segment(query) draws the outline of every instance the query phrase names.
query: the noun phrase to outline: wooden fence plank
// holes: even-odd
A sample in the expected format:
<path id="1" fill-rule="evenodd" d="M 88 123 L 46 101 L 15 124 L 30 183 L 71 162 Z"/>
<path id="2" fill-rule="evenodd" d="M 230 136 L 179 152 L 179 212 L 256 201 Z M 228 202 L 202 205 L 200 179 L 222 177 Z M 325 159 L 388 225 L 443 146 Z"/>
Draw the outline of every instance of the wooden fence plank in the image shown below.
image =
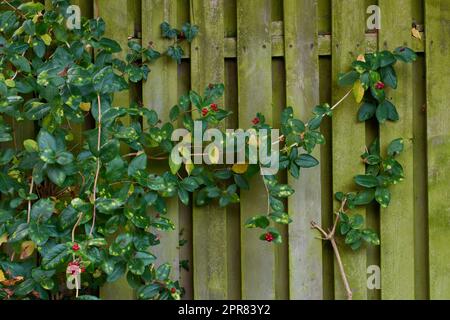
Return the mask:
<path id="1" fill-rule="evenodd" d="M 382 286 L 381 293 L 383 299 L 414 299 L 414 194 L 413 183 L 409 182 L 413 179 L 413 127 L 413 85 L 412 64 L 397 63 L 395 67 L 398 79 L 398 89 L 387 91 L 387 99 L 394 103 L 401 119 L 394 123 L 388 122 L 380 126 L 380 145 L 383 153 L 391 141 L 398 138 L 403 138 L 405 150 L 397 159 L 402 163 L 407 181 L 396 185 L 391 191 L 392 199 L 389 207 L 380 209 L 381 264 Z M 396 1 L 380 0 L 379 4 L 382 14 L 382 27 L 379 32 L 379 42 L 380 50 L 392 50 L 401 45 L 411 46 L 411 33 L 412 13 L 411 0 L 400 0 Z"/>
<path id="2" fill-rule="evenodd" d="M 123 50 L 122 52 L 118 54 L 118 57 L 125 58 L 127 48 L 128 36 L 134 36 L 134 22 L 137 18 L 133 14 L 135 11 L 134 6 L 138 4 L 136 0 L 118 0 L 114 1 L 102 0 L 95 0 L 94 5 L 95 16 L 99 16 L 103 18 L 107 26 L 106 29 L 105 36 L 116 40 L 121 46 Z M 105 285 L 101 291 L 101 297 L 106 300 L 121 299 L 133 299 L 135 296 L 133 291 L 129 286 L 124 276 L 121 279 L 114 283 Z M 131 100 L 131 94 L 129 90 L 115 94 L 113 103 L 117 106 L 128 107 Z M 124 120 L 125 124 L 128 120 Z"/>
<path id="3" fill-rule="evenodd" d="M 248 128 L 256 112 L 262 112 L 270 123 L 272 119 L 271 36 L 270 37 L 271 5 L 270 0 L 238 0 L 237 4 L 238 38 L 237 42 L 238 70 L 239 112 L 239 124 L 241 128 Z M 267 211 L 267 196 L 261 176 L 255 176 L 250 183 L 252 191 L 241 191 L 241 223 L 242 299 L 275 299 L 275 263 L 274 248 L 272 244 L 265 243 L 258 239 L 260 231 L 254 230 L 248 230 L 243 227 L 247 219 L 254 215 L 261 214 Z"/>
<path id="4" fill-rule="evenodd" d="M 426 0 L 425 5 L 425 18 L 427 37 L 426 47 L 427 51 L 427 128 L 428 150 L 428 191 L 429 229 L 430 299 L 450 299 L 450 265 L 449 261 L 450 253 L 450 208 L 448 200 L 450 196 L 449 189 L 450 173 L 448 166 L 450 159 L 450 133 L 449 129 L 450 117 L 448 110 L 448 94 L 450 86 L 450 80 L 448 76 L 448 70 L 450 70 L 450 3 L 446 0 Z"/>
<path id="5" fill-rule="evenodd" d="M 289 183 L 295 190 L 295 196 L 289 198 L 288 205 L 290 215 L 294 221 L 289 226 L 289 259 L 290 299 L 322 299 L 323 295 L 322 270 L 322 242 L 315 238 L 315 233 L 310 226 L 311 220 L 321 224 L 321 183 L 320 166 L 313 169 L 303 170 L 300 179 L 289 178 Z M 284 10 L 286 78 L 286 89 L 287 105 L 292 106 L 296 115 L 303 119 L 307 119 L 311 116 L 313 107 L 319 104 L 319 71 L 318 48 L 317 13 L 317 2 L 306 0 L 284 0 Z M 320 150 L 313 155 L 320 159 Z"/>
<path id="6" fill-rule="evenodd" d="M 428 221 L 427 198 L 427 145 L 426 110 L 426 91 L 425 58 L 422 54 L 413 65 L 413 114 L 414 121 L 413 125 L 414 161 L 413 165 L 414 167 L 414 196 L 415 200 L 414 204 L 415 218 L 415 241 L 414 245 L 415 255 L 415 299 L 421 300 L 425 300 L 429 298 L 428 263 Z"/>
<path id="7" fill-rule="evenodd" d="M 177 63 L 168 57 L 163 57 L 150 65 L 151 72 L 147 81 L 143 83 L 143 103 L 145 107 L 155 110 L 163 122 L 169 121 L 169 114 L 171 107 L 177 104 L 177 72 L 178 68 Z M 142 34 L 143 44 L 147 45 L 152 41 L 154 48 L 162 53 L 171 42 L 162 38 L 160 26 L 162 22 L 166 21 L 173 26 L 177 26 L 177 1 L 173 0 L 142 0 Z M 154 247 L 153 252 L 158 257 L 157 264 L 169 262 L 172 266 L 171 278 L 175 279 L 179 279 L 179 213 L 181 205 L 176 197 L 171 199 L 166 199 L 167 211 L 167 216 L 175 225 L 175 229 L 167 232 L 154 231 L 160 234 L 161 240 L 161 245 Z M 170 169 L 166 161 L 152 161 L 150 165 L 152 170 L 160 174 Z"/>
<path id="8" fill-rule="evenodd" d="M 365 140 L 365 125 L 357 122 L 356 114 L 348 110 L 355 110 L 355 102 L 351 98 L 338 107 L 332 119 L 333 153 L 333 192 L 341 191 L 346 192 L 355 190 L 353 175 L 364 173 L 364 166 L 360 160 L 360 155 L 364 152 Z M 333 20 L 332 25 L 332 58 L 333 100 L 338 101 L 346 92 L 349 88 L 339 87 L 336 82 L 338 73 L 347 71 L 351 63 L 357 56 L 365 51 L 365 10 L 364 3 L 359 0 L 332 0 L 332 7 Z M 354 252 L 342 243 L 341 252 L 343 262 L 355 299 L 367 299 L 366 280 L 366 251 L 363 247 L 360 251 Z M 346 297 L 343 284 L 337 265 L 335 263 L 335 299 L 341 299 Z M 365 209 L 352 210 L 353 214 L 365 215 Z"/>
<path id="9" fill-rule="evenodd" d="M 204 207 L 193 207 L 193 236 L 194 246 L 193 257 L 195 265 L 194 272 L 194 299 L 228 299 L 227 258 L 227 220 L 226 209 L 220 208 L 216 202 Z M 191 22 L 200 27 L 200 36 L 195 39 L 191 46 L 191 75 L 192 89 L 201 94 L 210 83 L 224 83 L 224 8 L 222 0 L 215 1 L 207 0 L 191 0 Z M 221 107 L 224 103 L 224 98 L 217 102 Z"/>

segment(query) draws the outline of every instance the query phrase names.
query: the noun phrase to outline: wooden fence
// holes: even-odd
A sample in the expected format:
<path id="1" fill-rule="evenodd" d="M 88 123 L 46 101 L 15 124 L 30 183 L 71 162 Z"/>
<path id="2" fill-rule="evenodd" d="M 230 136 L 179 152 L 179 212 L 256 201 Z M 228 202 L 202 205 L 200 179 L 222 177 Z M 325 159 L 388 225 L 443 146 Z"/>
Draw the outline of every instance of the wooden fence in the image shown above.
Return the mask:
<path id="1" fill-rule="evenodd" d="M 276 246 L 259 241 L 256 232 L 242 228 L 244 221 L 253 214 L 265 211 L 265 192 L 261 183 L 252 180 L 251 191 L 241 192 L 241 204 L 225 209 L 212 205 L 206 208 L 186 207 L 176 201 L 169 203 L 169 214 L 178 226 L 176 231 L 161 235 L 163 246 L 156 249 L 160 259 L 177 265 L 184 260 L 189 260 L 189 270 L 175 270 L 186 290 L 186 299 L 340 299 L 346 296 L 329 244 L 318 240 L 309 225 L 311 219 L 328 226 L 332 223 L 333 191 L 354 189 L 352 177 L 365 171 L 358 157 L 375 136 L 380 135 L 382 149 L 394 138 L 405 137 L 406 151 L 401 157 L 406 175 L 405 182 L 394 187 L 392 204 L 386 210 L 374 205 L 358 212 L 367 218 L 367 224 L 381 233 L 381 246 L 362 249 L 355 253 L 344 249 L 343 260 L 356 299 L 450 299 L 450 207 L 445 201 L 449 198 L 450 122 L 448 108 L 450 84 L 450 0 L 157 0 L 77 0 L 84 16 L 100 16 L 107 22 L 107 35 L 126 47 L 128 37 L 140 39 L 144 45 L 152 40 L 157 49 L 163 49 L 168 45 L 160 36 L 160 22 L 167 21 L 178 26 L 187 21 L 200 26 L 200 35 L 186 50 L 182 65 L 163 59 L 154 64 L 147 82 L 115 97 L 115 104 L 126 105 L 132 99 L 142 99 L 144 106 L 156 109 L 165 118 L 178 96 L 191 89 L 200 90 L 210 82 L 224 82 L 227 88 L 223 104 L 235 113 L 227 123 L 227 128 L 248 127 L 257 110 L 264 113 L 273 125 L 279 125 L 281 109 L 289 104 L 301 117 L 307 117 L 318 102 L 336 102 L 346 91 L 336 85 L 337 73 L 348 69 L 352 59 L 362 52 L 407 45 L 416 50 L 420 57 L 414 65 L 396 65 L 400 88 L 389 94 L 398 108 L 401 121 L 380 126 L 356 122 L 357 105 L 349 99 L 323 127 L 327 142 L 316 155 L 322 162 L 316 170 L 304 171 L 299 181 L 288 179 L 297 192 L 288 201 L 289 212 L 294 222 L 283 230 L 284 244 Z M 111 299 L 134 298 L 125 280 L 102 289 L 102 297 Z M 366 31 L 367 9 L 370 4 L 381 8 L 381 31 Z M 381 290 L 367 288 L 367 268 L 372 265 L 381 267 Z M 421 41 L 410 36 L 413 21 L 423 30 Z M 179 247 L 179 240 L 188 240 L 186 245 Z"/>

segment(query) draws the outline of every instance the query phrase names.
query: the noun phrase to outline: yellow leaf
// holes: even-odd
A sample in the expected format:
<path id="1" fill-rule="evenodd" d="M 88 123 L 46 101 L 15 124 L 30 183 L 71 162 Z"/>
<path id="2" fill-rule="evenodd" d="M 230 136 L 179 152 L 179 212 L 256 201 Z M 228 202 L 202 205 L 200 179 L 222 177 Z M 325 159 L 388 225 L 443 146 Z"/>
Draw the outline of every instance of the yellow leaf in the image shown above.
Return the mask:
<path id="1" fill-rule="evenodd" d="M 358 54 L 357 61 L 366 62 L 364 55 L 360 54 L 359 56 Z"/>
<path id="2" fill-rule="evenodd" d="M 420 40 L 422 39 L 419 29 L 418 31 L 414 26 L 411 31 L 412 36 Z"/>
<path id="3" fill-rule="evenodd" d="M 51 36 L 49 34 L 45 34 L 40 36 L 43 41 L 47 47 L 48 46 L 51 44 L 52 40 Z"/>
<path id="4" fill-rule="evenodd" d="M 220 152 L 219 148 L 215 145 L 208 149 L 208 156 L 211 163 L 212 164 L 216 164 L 219 162 L 220 158 Z"/>
<path id="5" fill-rule="evenodd" d="M 7 79 L 6 78 L 5 83 L 7 86 L 12 88 L 15 87 L 15 81 L 11 79 Z"/>
<path id="6" fill-rule="evenodd" d="M 248 168 L 249 165 L 247 164 L 234 164 L 232 167 L 232 171 L 238 174 L 242 174 L 246 172 Z"/>
<path id="7" fill-rule="evenodd" d="M 82 102 L 79 107 L 82 111 L 89 112 L 91 109 L 91 104 L 89 103 Z"/>
<path id="8" fill-rule="evenodd" d="M 6 280 L 6 279 L 2 270 L 0 270 L 0 282 L 2 282 Z"/>
<path id="9" fill-rule="evenodd" d="M 193 163 L 186 163 L 185 165 L 185 169 L 189 176 L 190 176 L 191 173 L 195 167 Z"/>
<path id="10" fill-rule="evenodd" d="M 21 246 L 21 250 L 20 259 L 25 259 L 32 255 L 33 251 L 34 253 L 35 245 L 33 241 L 24 241 Z"/>
<path id="11" fill-rule="evenodd" d="M 0 246 L 4 243 L 6 243 L 8 239 L 8 234 L 6 233 L 4 234 L 0 237 Z"/>
<path id="12" fill-rule="evenodd" d="M 354 84 L 353 88 L 353 92 L 356 102 L 359 103 L 361 102 L 364 96 L 364 92 L 365 92 L 364 88 L 362 85 L 360 80 L 357 80 Z"/>

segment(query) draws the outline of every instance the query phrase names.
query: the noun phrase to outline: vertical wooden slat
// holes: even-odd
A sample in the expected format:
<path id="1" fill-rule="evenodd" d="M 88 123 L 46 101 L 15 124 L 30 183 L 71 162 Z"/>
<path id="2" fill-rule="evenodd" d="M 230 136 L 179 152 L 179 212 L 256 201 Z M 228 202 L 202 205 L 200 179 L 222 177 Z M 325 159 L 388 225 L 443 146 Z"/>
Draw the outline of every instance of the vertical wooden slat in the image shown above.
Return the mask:
<path id="1" fill-rule="evenodd" d="M 93 127 L 93 120 L 91 115 L 84 117 L 84 122 L 82 123 L 71 124 L 71 133 L 73 134 L 74 138 L 73 142 L 76 146 L 75 150 L 79 152 L 82 148 L 84 139 L 83 138 L 83 132 Z M 81 15 L 83 17 L 90 19 L 93 17 L 93 4 L 92 0 L 73 0 L 71 3 L 80 7 Z"/>
<path id="2" fill-rule="evenodd" d="M 147 81 L 143 83 L 143 101 L 144 107 L 152 109 L 156 111 L 163 122 L 169 121 L 169 114 L 171 107 L 177 104 L 177 87 L 177 63 L 168 57 L 163 57 L 150 65 L 151 72 Z M 173 26 L 177 26 L 177 1 L 173 0 L 142 0 L 142 42 L 145 47 L 152 41 L 155 49 L 162 52 L 172 42 L 161 37 L 161 30 L 160 26 L 162 22 L 166 21 Z M 157 264 L 169 262 L 172 266 L 171 277 L 175 279 L 179 278 L 179 216 L 180 204 L 177 197 L 170 199 L 166 199 L 167 209 L 167 216 L 175 225 L 175 229 L 164 233 L 156 231 L 161 237 L 161 244 L 153 248 L 154 254 L 158 257 Z M 151 169 L 160 174 L 169 169 L 166 161 L 161 162 L 155 161 L 150 164 Z"/>
<path id="3" fill-rule="evenodd" d="M 295 196 L 289 198 L 288 206 L 290 215 L 294 221 L 289 226 L 289 253 L 290 299 L 322 299 L 323 295 L 322 272 L 322 242 L 315 238 L 315 233 L 310 227 L 310 221 L 321 223 L 321 187 L 320 166 L 315 168 L 302 171 L 300 179 L 289 178 L 289 183 L 295 190 Z M 307 119 L 312 115 L 312 110 L 319 102 L 319 71 L 318 48 L 317 13 L 317 2 L 306 0 L 284 0 L 285 51 L 286 71 L 286 89 L 287 105 L 293 107 L 295 115 L 303 119 Z M 320 159 L 320 150 L 313 155 Z"/>
<path id="4" fill-rule="evenodd" d="M 414 194 L 415 200 L 414 205 L 415 219 L 415 241 L 414 245 L 415 255 L 415 299 L 423 300 L 428 299 L 429 295 L 428 274 L 428 227 L 427 204 L 427 148 L 426 144 L 427 140 L 426 121 L 426 95 L 425 56 L 419 56 L 417 61 L 413 65 L 413 97 L 414 101 L 413 108 L 413 115 L 414 121 L 413 125 L 414 147 L 414 170 Z"/>
<path id="5" fill-rule="evenodd" d="M 327 143 L 321 145 L 320 155 L 321 177 L 321 189 L 322 225 L 327 226 L 333 224 L 333 216 L 329 213 L 333 211 L 332 170 L 332 153 L 331 118 L 325 118 L 321 125 L 321 132 L 324 136 Z M 324 241 L 322 241 L 322 274 L 323 296 L 323 300 L 332 300 L 334 297 L 334 271 L 333 261 L 334 259 L 332 247 Z M 320 101 L 332 101 L 331 95 L 332 93 L 331 87 L 332 83 L 331 78 L 331 57 L 319 58 L 319 63 Z"/>
<path id="6" fill-rule="evenodd" d="M 193 270 L 194 266 L 193 255 L 193 243 L 192 220 L 192 208 L 193 204 L 192 203 L 188 206 L 180 206 L 179 218 L 180 240 L 184 240 L 188 241 L 184 245 L 180 247 L 180 262 L 184 260 L 188 260 L 188 271 L 180 267 L 180 284 L 185 290 L 185 294 L 182 298 L 185 300 L 193 300 Z M 190 65 L 188 61 L 184 60 L 178 67 L 178 96 L 185 94 L 191 89 L 190 77 Z M 179 12 L 180 8 L 178 7 L 177 11 Z"/>
<path id="7" fill-rule="evenodd" d="M 391 141 L 397 138 L 403 138 L 405 151 L 398 158 L 405 171 L 406 183 L 397 184 L 391 191 L 392 198 L 389 208 L 380 208 L 381 264 L 382 286 L 381 293 L 383 299 L 414 299 L 414 193 L 412 180 L 413 176 L 413 111 L 411 107 L 413 103 L 413 81 L 411 64 L 397 63 L 395 67 L 398 79 L 398 88 L 394 90 L 387 90 L 387 98 L 395 105 L 401 119 L 394 123 L 388 122 L 380 126 L 380 145 L 383 153 Z M 411 0 L 400 0 L 396 1 L 380 0 L 379 4 L 382 14 L 382 27 L 380 31 L 379 42 L 380 50 L 392 50 L 401 45 L 411 46 L 411 33 L 412 13 Z"/>
<path id="8" fill-rule="evenodd" d="M 449 261 L 450 253 L 450 210 L 449 201 L 450 195 L 448 186 L 450 179 L 450 172 L 447 167 L 450 160 L 450 133 L 449 129 L 450 117 L 448 110 L 448 94 L 450 86 L 450 79 L 447 74 L 450 69 L 450 3 L 446 0 L 426 0 L 425 5 L 427 84 L 427 118 L 428 160 L 428 191 L 429 229 L 430 299 L 450 299 L 450 265 Z"/>
<path id="9" fill-rule="evenodd" d="M 238 0 L 237 5 L 238 37 L 237 45 L 238 65 L 239 117 L 239 124 L 241 128 L 249 128 L 252 119 L 258 111 L 264 113 L 270 124 L 272 119 L 271 38 L 270 32 L 271 14 L 271 2 L 267 0 Z M 260 231 L 256 230 L 247 230 L 243 226 L 249 217 L 259 214 L 264 214 L 267 210 L 267 199 L 266 192 L 261 176 L 256 175 L 250 182 L 251 191 L 241 191 L 241 213 L 242 295 L 242 299 L 275 299 L 275 260 L 273 244 L 265 243 L 258 239 Z"/>
<path id="10" fill-rule="evenodd" d="M 236 300 L 241 298 L 241 271 L 240 248 L 240 204 L 234 204 L 227 207 L 227 223 L 228 273 L 228 299 Z M 237 68 L 237 63 L 235 59 L 229 59 L 225 61 L 225 103 L 227 110 L 234 112 L 226 119 L 226 124 L 227 128 L 234 129 L 238 128 L 238 99 Z M 236 3 L 234 3 L 234 7 L 229 4 L 232 2 L 226 1 L 224 16 L 225 22 L 225 30 L 227 25 L 236 29 L 236 9 Z M 227 10 L 226 2 L 229 6 Z"/>
<path id="11" fill-rule="evenodd" d="M 133 14 L 135 13 L 134 6 L 138 5 L 136 0 L 118 0 L 114 1 L 102 0 L 95 0 L 94 5 L 95 15 L 103 18 L 106 24 L 106 29 L 105 36 L 116 40 L 121 46 L 123 51 L 117 55 L 118 57 L 124 59 L 126 54 L 127 48 L 128 37 L 134 35 L 134 22 L 136 18 Z M 133 291 L 129 286 L 124 276 L 121 279 L 114 283 L 108 284 L 103 287 L 101 291 L 101 297 L 106 300 L 123 299 L 133 299 L 135 295 Z M 124 91 L 114 95 L 114 99 L 113 103 L 117 106 L 128 107 L 130 103 L 131 97 L 130 91 Z"/>
<path id="12" fill-rule="evenodd" d="M 226 209 L 220 208 L 216 202 L 204 207 L 193 207 L 193 236 L 194 246 L 193 257 L 195 265 L 194 272 L 194 299 L 228 299 L 227 258 L 227 220 Z M 192 89 L 202 95 L 209 83 L 224 83 L 224 9 L 222 0 L 191 0 L 191 22 L 200 26 L 200 35 L 194 41 L 191 47 L 191 73 Z M 224 102 L 223 98 L 217 102 L 222 107 Z"/>
<path id="13" fill-rule="evenodd" d="M 350 98 L 337 108 L 332 118 L 333 152 L 333 192 L 341 191 L 346 192 L 355 190 L 353 175 L 364 174 L 364 165 L 359 161 L 365 145 L 365 125 L 357 122 L 356 114 L 348 110 L 355 110 L 355 102 Z M 339 87 L 336 82 L 338 73 L 349 70 L 351 63 L 359 54 L 364 53 L 365 39 L 365 10 L 364 3 L 359 0 L 332 0 L 332 57 L 333 101 L 337 101 L 350 89 Z M 367 299 L 366 280 L 366 250 L 363 248 L 354 253 L 346 244 L 341 243 L 341 253 L 343 262 L 353 293 L 354 299 Z M 335 264 L 335 299 L 346 298 L 345 292 L 337 264 Z M 365 215 L 365 209 L 352 210 L 353 214 Z"/>

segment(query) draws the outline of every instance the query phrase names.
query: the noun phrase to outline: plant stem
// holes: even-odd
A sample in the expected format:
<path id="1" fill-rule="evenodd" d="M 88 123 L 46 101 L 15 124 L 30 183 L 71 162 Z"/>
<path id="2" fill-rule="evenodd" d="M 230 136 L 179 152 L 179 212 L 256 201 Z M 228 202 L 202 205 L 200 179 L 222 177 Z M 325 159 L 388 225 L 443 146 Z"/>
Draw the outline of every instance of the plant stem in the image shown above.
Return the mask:
<path id="1" fill-rule="evenodd" d="M 93 218 L 92 225 L 90 231 L 89 236 L 92 236 L 95 225 L 96 219 L 96 206 L 97 186 L 99 177 L 100 167 L 101 167 L 100 162 L 100 151 L 101 145 L 102 121 L 102 117 L 101 100 L 100 95 L 97 95 L 98 107 L 98 125 L 97 146 L 97 152 L 98 154 L 96 162 L 96 171 L 94 180 L 93 193 Z"/>
<path id="2" fill-rule="evenodd" d="M 27 217 L 27 224 L 29 224 L 31 219 L 31 200 L 28 200 L 28 204 Z M 32 175 L 31 180 L 31 182 L 30 186 L 29 195 L 30 195 L 30 197 L 33 192 L 34 182 L 34 178 Z"/>
<path id="3" fill-rule="evenodd" d="M 330 241 L 333 249 L 333 251 L 337 261 L 340 273 L 346 292 L 348 300 L 352 300 L 353 294 L 349 284 L 341 258 L 340 254 L 339 249 L 335 240 L 335 233 L 337 225 L 339 221 L 339 213 L 344 211 L 345 203 L 346 205 L 346 200 L 341 202 L 341 206 L 334 222 L 332 229 L 328 233 L 315 222 L 311 222 L 311 227 L 318 230 L 324 237 L 322 240 Z"/>

